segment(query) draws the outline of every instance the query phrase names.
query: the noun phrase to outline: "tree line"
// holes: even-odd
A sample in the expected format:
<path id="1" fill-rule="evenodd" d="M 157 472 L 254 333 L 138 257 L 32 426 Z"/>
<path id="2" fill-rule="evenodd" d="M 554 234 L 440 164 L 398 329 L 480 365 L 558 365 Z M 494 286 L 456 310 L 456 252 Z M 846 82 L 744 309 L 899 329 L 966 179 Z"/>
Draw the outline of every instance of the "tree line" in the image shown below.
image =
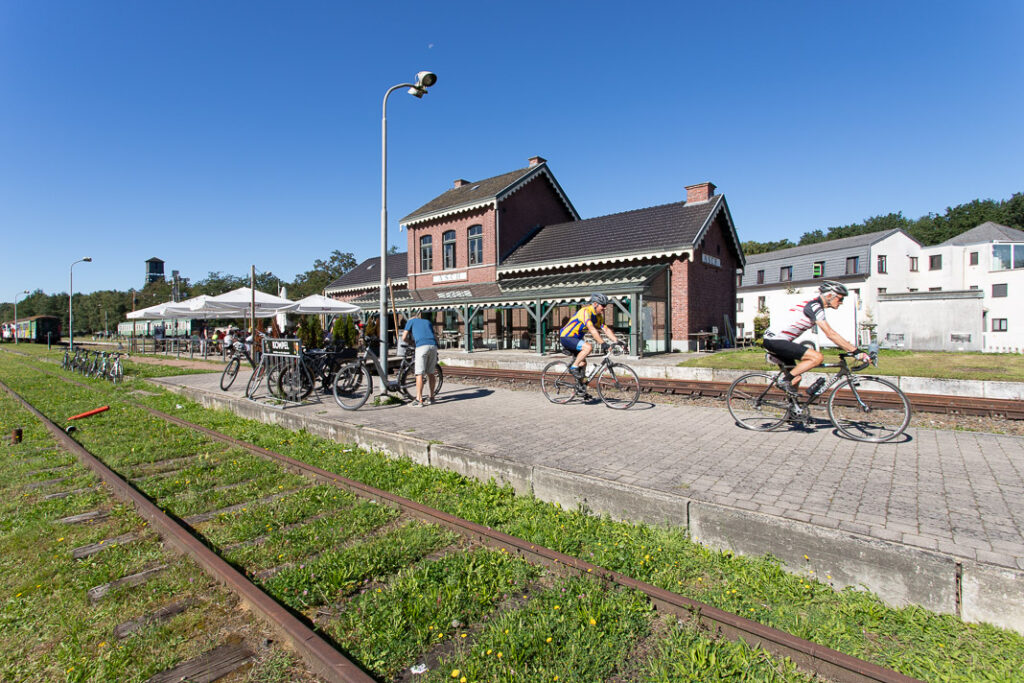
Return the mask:
<path id="1" fill-rule="evenodd" d="M 75 334 L 92 333 L 108 330 L 113 333 L 129 312 L 171 300 L 173 285 L 171 281 L 157 280 L 138 290 L 103 290 L 87 294 L 75 293 L 73 302 Z M 286 286 L 289 298 L 294 300 L 322 291 L 334 280 L 357 265 L 353 253 L 334 250 L 326 260 L 316 259 L 312 268 L 298 275 L 290 282 L 281 279 L 269 271 L 256 273 L 255 279 L 256 289 L 276 294 L 281 286 Z M 233 275 L 216 271 L 195 282 L 187 278 L 180 278 L 178 283 L 179 295 L 177 299 L 182 300 L 203 294 L 216 295 L 250 284 L 250 275 Z M 18 319 L 39 315 L 52 315 L 61 318 L 66 328 L 68 313 L 68 292 L 48 294 L 38 289 L 17 302 Z M 0 321 L 14 320 L 14 302 L 0 303 Z"/>
<path id="2" fill-rule="evenodd" d="M 977 200 L 947 208 L 943 215 L 930 213 L 915 220 L 905 217 L 902 212 L 871 217 L 858 223 L 808 231 L 795 243 L 789 239 L 765 242 L 751 241 L 742 242 L 744 253 L 750 255 L 870 233 L 900 228 L 926 246 L 936 245 L 988 221 L 1014 228 L 1024 230 L 1024 193 L 1014 193 L 1010 199 L 998 201 L 989 199 Z"/>

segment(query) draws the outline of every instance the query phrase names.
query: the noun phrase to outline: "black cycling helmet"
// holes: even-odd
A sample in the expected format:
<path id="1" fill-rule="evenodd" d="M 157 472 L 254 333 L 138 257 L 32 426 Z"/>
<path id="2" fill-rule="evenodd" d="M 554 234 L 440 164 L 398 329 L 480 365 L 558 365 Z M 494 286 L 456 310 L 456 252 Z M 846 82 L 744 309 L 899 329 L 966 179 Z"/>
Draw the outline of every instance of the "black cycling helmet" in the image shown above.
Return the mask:
<path id="1" fill-rule="evenodd" d="M 826 280 L 819 285 L 819 292 L 823 294 L 828 293 L 833 293 L 845 297 L 848 295 L 848 290 L 846 286 L 836 281 Z"/>
<path id="2" fill-rule="evenodd" d="M 593 293 L 590 298 L 590 303 L 604 306 L 608 305 L 609 301 L 608 297 L 601 293 Z"/>

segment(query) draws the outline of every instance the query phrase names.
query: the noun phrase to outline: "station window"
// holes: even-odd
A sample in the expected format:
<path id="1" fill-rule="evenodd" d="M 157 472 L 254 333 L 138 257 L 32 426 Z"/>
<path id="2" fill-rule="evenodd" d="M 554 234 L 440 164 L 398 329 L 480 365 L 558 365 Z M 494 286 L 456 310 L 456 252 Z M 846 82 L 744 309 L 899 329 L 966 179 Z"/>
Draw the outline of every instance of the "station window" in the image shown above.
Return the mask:
<path id="1" fill-rule="evenodd" d="M 469 228 L 468 235 L 468 249 L 469 265 L 477 265 L 483 262 L 483 241 L 482 236 L 483 230 L 481 225 L 474 225 Z"/>
<path id="2" fill-rule="evenodd" d="M 744 308 L 743 304 L 744 300 L 742 298 L 738 298 L 737 300 L 737 304 L 736 308 L 737 312 L 743 312 Z"/>
<path id="3" fill-rule="evenodd" d="M 763 270 L 758 270 L 757 272 L 757 276 L 756 283 L 759 284 L 764 284 L 765 278 L 765 271 Z"/>
<path id="4" fill-rule="evenodd" d="M 757 300 L 758 302 L 758 312 L 766 310 L 766 296 L 759 296 Z"/>
<path id="5" fill-rule="evenodd" d="M 443 232 L 442 238 L 443 250 L 443 269 L 450 269 L 455 268 L 456 258 L 456 234 L 454 230 Z"/>
<path id="6" fill-rule="evenodd" d="M 979 265 L 979 252 L 975 251 L 970 253 L 969 258 L 969 265 L 974 266 Z"/>
<path id="7" fill-rule="evenodd" d="M 420 238 L 420 272 L 429 272 L 432 268 L 432 236 L 426 235 Z"/>
<path id="8" fill-rule="evenodd" d="M 1008 325 L 1007 323 L 1008 319 L 1004 319 L 994 318 L 992 321 L 992 332 L 1003 332 L 1008 331 Z"/>
<path id="9" fill-rule="evenodd" d="M 918 257 L 909 257 L 909 270 L 912 272 L 918 272 L 919 268 L 918 263 Z"/>

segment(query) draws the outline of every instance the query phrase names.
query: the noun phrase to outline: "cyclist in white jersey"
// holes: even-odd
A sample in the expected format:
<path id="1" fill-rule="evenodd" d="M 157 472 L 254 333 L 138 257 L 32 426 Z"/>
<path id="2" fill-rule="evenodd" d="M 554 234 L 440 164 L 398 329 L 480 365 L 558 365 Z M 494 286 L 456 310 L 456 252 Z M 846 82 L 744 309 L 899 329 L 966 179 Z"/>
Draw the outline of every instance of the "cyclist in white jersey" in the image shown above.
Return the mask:
<path id="1" fill-rule="evenodd" d="M 838 347 L 857 356 L 863 363 L 869 360 L 868 355 L 846 340 L 833 329 L 826 320 L 825 309 L 837 309 L 848 294 L 847 288 L 841 283 L 833 281 L 823 281 L 819 288 L 819 296 L 796 304 L 772 322 L 764 335 L 763 345 L 768 352 L 780 359 L 796 364 L 778 384 L 790 394 L 796 394 L 801 375 L 805 372 L 822 364 L 825 358 L 820 351 L 795 343 L 795 338 L 815 325 Z"/>

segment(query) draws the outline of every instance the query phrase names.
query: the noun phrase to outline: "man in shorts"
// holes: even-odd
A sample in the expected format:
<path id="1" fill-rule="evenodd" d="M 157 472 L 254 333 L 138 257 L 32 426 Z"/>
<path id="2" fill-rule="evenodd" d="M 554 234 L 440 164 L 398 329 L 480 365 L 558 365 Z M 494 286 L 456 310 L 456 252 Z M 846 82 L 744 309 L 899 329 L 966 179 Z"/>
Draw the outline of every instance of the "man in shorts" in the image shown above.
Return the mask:
<path id="1" fill-rule="evenodd" d="M 569 369 L 572 374 L 578 380 L 582 379 L 585 373 L 584 369 L 586 358 L 593 350 L 594 346 L 583 338 L 588 331 L 595 341 L 602 344 L 602 350 L 606 351 L 608 345 L 618 341 L 613 332 L 605 323 L 603 313 L 609 302 L 608 297 L 601 293 L 593 293 L 590 298 L 590 303 L 578 310 L 561 329 L 559 333 L 559 341 L 566 350 L 577 354 Z M 604 341 L 601 334 L 605 335 L 609 341 Z"/>
<path id="2" fill-rule="evenodd" d="M 419 408 L 435 401 L 436 387 L 435 373 L 437 362 L 437 341 L 430 321 L 422 317 L 409 318 L 402 332 L 401 343 L 405 345 L 411 332 L 415 345 L 416 398 L 413 405 Z M 429 377 L 429 397 L 424 400 L 422 396 L 424 373 Z"/>
<path id="3" fill-rule="evenodd" d="M 848 290 L 842 283 L 825 280 L 819 287 L 819 295 L 795 305 L 774 320 L 764 334 L 763 347 L 771 354 L 782 360 L 796 365 L 777 384 L 790 395 L 796 395 L 801 374 L 822 364 L 825 358 L 820 351 L 795 343 L 795 339 L 814 325 L 834 344 L 847 352 L 856 353 L 862 362 L 868 362 L 869 356 L 836 332 L 828 323 L 825 316 L 825 309 L 837 309 L 848 294 Z"/>

